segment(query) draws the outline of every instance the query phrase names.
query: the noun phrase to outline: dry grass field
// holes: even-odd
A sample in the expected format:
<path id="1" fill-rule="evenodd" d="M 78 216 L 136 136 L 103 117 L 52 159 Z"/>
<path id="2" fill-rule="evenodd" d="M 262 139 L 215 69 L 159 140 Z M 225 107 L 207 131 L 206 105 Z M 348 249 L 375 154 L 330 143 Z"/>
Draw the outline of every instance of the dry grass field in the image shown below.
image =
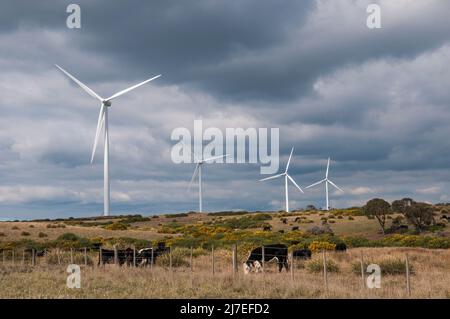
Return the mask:
<path id="1" fill-rule="evenodd" d="M 261 214 L 204 214 L 195 213 L 160 216 L 149 218 L 127 216 L 108 219 L 103 218 L 9 222 L 0 222 L 0 243 L 6 250 L 0 254 L 0 298 L 450 298 L 450 249 L 426 249 L 417 247 L 444 248 L 448 243 L 426 241 L 427 245 L 438 244 L 442 246 L 417 246 L 423 236 L 438 240 L 448 240 L 450 236 L 450 225 L 439 216 L 435 217 L 443 226 L 436 230 L 430 229 L 414 237 L 410 227 L 408 234 L 400 236 L 392 247 L 368 248 L 351 248 L 343 253 L 328 251 L 327 258 L 330 268 L 328 275 L 328 288 L 325 287 L 322 254 L 315 252 L 311 261 L 295 261 L 293 271 L 278 273 L 275 264 L 266 264 L 264 273 L 244 275 L 242 266 L 251 248 L 260 245 L 264 236 L 279 236 L 274 238 L 290 238 L 285 241 L 305 240 L 301 233 L 306 234 L 311 227 L 321 227 L 325 218 L 336 239 L 355 236 L 374 241 L 385 239 L 376 220 L 350 213 L 351 209 L 340 216 L 335 213 L 318 211 L 283 214 L 273 212 Z M 88 265 L 84 266 L 84 256 L 76 250 L 87 246 L 71 246 L 70 241 L 58 241 L 67 232 L 89 241 L 100 242 L 108 249 L 117 240 L 123 249 L 132 243 L 123 239 L 146 240 L 145 244 L 175 240 L 173 268 L 169 269 L 168 258 L 161 258 L 153 268 L 145 268 L 109 265 L 98 267 L 98 252 L 88 253 Z M 364 257 L 365 267 L 370 263 L 379 264 L 383 273 L 380 290 L 363 287 L 360 269 L 361 253 Z M 66 287 L 67 272 L 66 267 L 72 261 L 67 247 L 74 247 L 74 262 L 81 266 L 81 289 L 70 289 Z M 232 271 L 230 244 L 224 241 L 225 235 L 238 242 L 238 273 Z M 29 251 L 23 255 L 24 247 L 40 247 L 48 248 L 46 257 L 37 257 L 36 265 L 32 266 Z M 197 249 L 193 263 L 193 271 L 190 272 L 188 248 L 182 248 L 184 239 L 192 241 Z M 406 253 L 411 265 L 411 296 L 407 295 L 405 268 Z M 211 242 L 219 247 L 214 254 L 214 274 L 212 270 Z M 386 227 L 390 226 L 397 215 L 390 215 Z M 242 239 L 255 237 L 257 242 L 252 244 Z M 123 230 L 107 228 L 112 225 L 124 226 Z M 270 225 L 271 231 L 262 231 L 262 225 Z M 64 252 L 54 247 L 66 247 Z M 12 261 L 12 248 L 14 248 L 14 265 Z M 316 237 L 321 241 L 330 237 Z M 193 244 L 187 240 L 184 247 Z M 259 215 L 265 219 L 254 220 Z M 393 247 L 399 244 L 407 247 Z"/>
<path id="2" fill-rule="evenodd" d="M 138 268 L 110 265 L 103 267 L 81 265 L 81 289 L 70 289 L 66 287 L 66 265 L 48 265 L 41 259 L 36 266 L 7 263 L 0 267 L 0 280 L 2 287 L 0 291 L 0 298 L 409 298 L 406 288 L 406 278 L 404 274 L 392 275 L 382 275 L 381 289 L 362 288 L 361 274 L 352 272 L 352 264 L 359 264 L 361 250 L 365 260 L 377 263 L 392 260 L 404 261 L 407 252 L 413 272 L 411 276 L 411 298 L 450 298 L 450 251 L 406 248 L 366 248 L 362 249 L 351 249 L 344 253 L 329 252 L 326 257 L 339 267 L 338 272 L 328 273 L 328 289 L 325 289 L 323 272 L 312 273 L 308 267 L 308 263 L 314 263 L 315 258 L 321 262 L 321 254 L 315 254 L 312 261 L 296 261 L 292 277 L 291 272 L 277 273 L 274 264 L 267 264 L 264 273 L 244 275 L 240 262 L 237 274 L 233 275 L 229 251 L 215 251 L 215 270 L 213 275 L 211 264 L 212 260 L 211 255 L 207 254 L 194 258 L 192 273 L 187 265 L 170 268 L 159 265 L 152 268 Z"/>

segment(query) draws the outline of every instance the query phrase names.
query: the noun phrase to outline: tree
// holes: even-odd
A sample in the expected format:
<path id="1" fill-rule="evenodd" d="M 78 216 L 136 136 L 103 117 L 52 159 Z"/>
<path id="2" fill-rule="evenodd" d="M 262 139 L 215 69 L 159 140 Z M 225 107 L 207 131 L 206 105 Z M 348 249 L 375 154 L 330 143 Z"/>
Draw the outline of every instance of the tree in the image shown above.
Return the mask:
<path id="1" fill-rule="evenodd" d="M 415 226 L 418 231 L 422 231 L 425 227 L 431 225 L 434 221 L 434 209 L 432 205 L 426 203 L 416 202 L 409 198 L 404 198 L 404 199 L 393 201 L 392 206 L 393 210 L 402 214 L 403 214 L 410 223 Z"/>
<path id="2" fill-rule="evenodd" d="M 391 213 L 391 205 L 386 201 L 382 199 L 376 198 L 369 201 L 368 201 L 364 207 L 364 213 L 368 216 L 374 216 L 377 220 L 379 223 L 382 230 L 383 234 L 385 234 L 385 230 L 386 216 Z"/>

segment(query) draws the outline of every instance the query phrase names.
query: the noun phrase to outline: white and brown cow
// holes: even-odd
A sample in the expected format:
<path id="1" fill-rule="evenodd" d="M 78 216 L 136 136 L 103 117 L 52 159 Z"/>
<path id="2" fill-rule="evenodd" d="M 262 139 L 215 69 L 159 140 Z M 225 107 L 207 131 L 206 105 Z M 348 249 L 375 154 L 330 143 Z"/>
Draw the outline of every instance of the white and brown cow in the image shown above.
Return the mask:
<path id="1" fill-rule="evenodd" d="M 289 267 L 287 259 L 288 255 L 288 247 L 283 244 L 272 244 L 272 245 L 258 247 L 252 250 L 247 260 L 243 265 L 244 269 L 244 273 L 247 274 L 254 270 L 257 273 L 261 271 L 263 262 L 269 262 L 276 259 L 280 273 L 284 266 L 287 272 Z M 264 247 L 264 261 L 263 258 L 263 247 Z"/>

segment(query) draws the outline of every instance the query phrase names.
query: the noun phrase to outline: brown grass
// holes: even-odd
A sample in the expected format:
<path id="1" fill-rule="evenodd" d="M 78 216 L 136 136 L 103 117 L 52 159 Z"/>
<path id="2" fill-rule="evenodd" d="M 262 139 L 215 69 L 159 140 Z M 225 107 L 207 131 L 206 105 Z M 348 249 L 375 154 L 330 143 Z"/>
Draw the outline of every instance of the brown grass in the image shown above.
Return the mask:
<path id="1" fill-rule="evenodd" d="M 361 249 L 352 249 L 345 253 L 329 253 L 328 257 L 339 266 L 340 272 L 329 274 L 329 288 L 327 292 L 324 287 L 323 273 L 309 273 L 303 262 L 296 262 L 293 281 L 290 272 L 277 273 L 275 264 L 267 264 L 264 274 L 243 275 L 240 263 L 238 273 L 232 276 L 230 251 L 216 251 L 215 256 L 216 268 L 213 276 L 210 255 L 203 255 L 194 259 L 194 272 L 190 272 L 189 267 L 173 268 L 171 272 L 167 267 L 139 268 L 117 267 L 113 265 L 107 265 L 103 268 L 95 266 L 82 267 L 82 289 L 72 289 L 66 287 L 66 265 L 47 265 L 42 257 L 34 268 L 29 265 L 29 260 L 25 266 L 18 260 L 14 266 L 9 262 L 2 266 L 0 261 L 0 280 L 2 284 L 0 298 L 407 298 L 406 289 L 406 280 L 404 275 L 382 276 L 382 289 L 362 289 L 361 276 L 351 272 L 351 264 L 359 261 Z M 410 261 L 416 272 L 411 278 L 412 298 L 450 298 L 450 250 L 411 249 L 405 248 L 367 248 L 363 250 L 364 258 L 377 261 L 391 258 L 404 259 L 407 252 L 410 257 Z M 319 253 L 312 258 L 321 258 Z M 96 264 L 97 259 L 93 256 Z"/>

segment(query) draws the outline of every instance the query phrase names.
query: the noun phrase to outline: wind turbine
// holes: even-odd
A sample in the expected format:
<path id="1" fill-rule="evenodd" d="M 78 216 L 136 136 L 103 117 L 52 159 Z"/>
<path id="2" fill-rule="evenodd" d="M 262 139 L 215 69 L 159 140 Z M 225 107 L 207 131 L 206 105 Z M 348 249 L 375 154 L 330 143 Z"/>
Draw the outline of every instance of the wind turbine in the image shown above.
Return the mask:
<path id="1" fill-rule="evenodd" d="M 97 99 L 101 102 L 100 110 L 92 154 L 90 163 L 92 164 L 102 128 L 104 127 L 104 211 L 103 216 L 109 216 L 110 208 L 110 193 L 109 170 L 109 141 L 108 118 L 108 108 L 112 105 L 111 101 L 116 98 L 149 82 L 160 77 L 161 75 L 156 76 L 133 86 L 118 92 L 106 99 L 101 97 L 80 81 L 56 64 L 55 66 L 60 70 L 91 96 Z"/>
<path id="2" fill-rule="evenodd" d="M 220 158 L 224 158 L 229 156 L 229 154 L 217 156 L 212 157 L 204 159 L 203 156 L 203 151 L 200 158 L 198 158 L 195 154 L 191 152 L 194 158 L 194 163 L 196 163 L 196 166 L 190 182 L 188 188 L 189 190 L 191 186 L 196 177 L 198 176 L 199 196 L 199 212 L 202 212 L 202 166 L 209 161 L 215 160 Z"/>
<path id="3" fill-rule="evenodd" d="M 286 166 L 285 172 L 281 174 L 276 175 L 266 178 L 260 180 L 260 181 L 264 181 L 278 178 L 284 176 L 285 180 L 285 188 L 286 208 L 286 212 L 289 212 L 288 190 L 288 180 L 290 180 L 303 194 L 304 192 L 303 191 L 297 184 L 292 177 L 288 174 L 288 170 L 293 152 L 294 148 L 293 146 Z"/>
<path id="4" fill-rule="evenodd" d="M 326 209 L 328 212 L 329 208 L 329 199 L 328 184 L 332 185 L 334 187 L 340 191 L 342 192 L 344 191 L 340 188 L 330 180 L 328 178 L 329 168 L 330 162 L 330 158 L 328 158 L 327 166 L 326 171 L 325 179 L 319 181 L 313 184 L 306 187 L 307 189 L 313 187 L 322 183 L 325 183 L 326 199 Z"/>

